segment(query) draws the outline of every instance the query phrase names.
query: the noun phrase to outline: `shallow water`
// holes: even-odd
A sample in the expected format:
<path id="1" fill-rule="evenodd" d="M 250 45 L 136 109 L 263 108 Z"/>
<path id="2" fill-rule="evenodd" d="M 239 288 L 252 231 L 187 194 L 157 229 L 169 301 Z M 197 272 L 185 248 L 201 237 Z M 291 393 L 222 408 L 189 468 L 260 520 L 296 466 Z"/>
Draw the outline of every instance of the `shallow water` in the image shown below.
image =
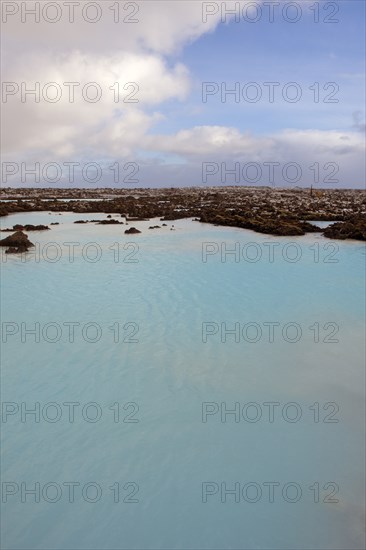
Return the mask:
<path id="1" fill-rule="evenodd" d="M 280 238 L 232 228 L 221 228 L 185 220 L 167 222 L 167 227 L 148 231 L 149 225 L 163 224 L 157 220 L 130 223 L 143 231 L 140 235 L 124 235 L 125 226 L 74 225 L 76 219 L 106 219 L 106 214 L 40 213 L 10 215 L 0 220 L 2 229 L 18 223 L 61 223 L 47 232 L 29 232 L 29 239 L 37 246 L 25 256 L 6 256 L 2 250 L 2 298 L 3 344 L 2 393 L 3 409 L 2 442 L 7 451 L 2 461 L 2 479 L 9 494 L 2 505 L 3 545 L 9 549 L 260 549 L 363 549 L 364 479 L 364 306 L 365 247 L 359 242 L 329 241 L 317 234 L 294 238 Z M 24 490 L 40 483 L 39 502 Z M 40 416 L 24 414 L 39 402 Z M 71 503 L 68 481 L 78 483 Z M 39 336 L 25 333 L 39 323 Z M 78 323 L 71 343 L 69 323 Z M 74 402 L 74 421 L 70 422 L 70 403 Z M 272 337 L 268 323 L 274 323 Z"/>

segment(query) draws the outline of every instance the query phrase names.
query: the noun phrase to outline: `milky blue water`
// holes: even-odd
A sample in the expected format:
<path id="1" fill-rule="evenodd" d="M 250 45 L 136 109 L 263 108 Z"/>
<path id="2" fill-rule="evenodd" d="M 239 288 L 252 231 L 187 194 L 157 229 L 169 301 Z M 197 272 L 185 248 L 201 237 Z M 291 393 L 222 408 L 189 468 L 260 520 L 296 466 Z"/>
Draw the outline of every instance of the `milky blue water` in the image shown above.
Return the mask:
<path id="1" fill-rule="evenodd" d="M 2 249 L 2 433 L 3 459 L 2 545 L 10 549 L 364 549 L 364 359 L 365 247 L 359 242 L 329 241 L 317 234 L 294 238 L 277 238 L 237 229 L 216 227 L 187 220 L 169 222 L 167 227 L 150 231 L 148 227 L 163 222 L 132 222 L 143 231 L 140 235 L 124 235 L 125 226 L 75 225 L 75 219 L 106 219 L 104 214 L 62 214 L 42 212 L 2 217 L 1 228 L 20 223 L 61 223 L 47 232 L 28 233 L 36 248 L 25 256 L 6 256 Z M 25 332 L 35 327 L 39 322 L 39 336 Z M 40 416 L 25 414 L 26 408 L 38 410 Z M 224 254 L 236 246 L 240 256 Z M 69 334 L 70 323 L 75 323 L 73 342 Z M 74 408 L 74 422 L 70 421 L 70 402 Z M 73 500 L 70 495 L 70 483 L 75 482 Z"/>

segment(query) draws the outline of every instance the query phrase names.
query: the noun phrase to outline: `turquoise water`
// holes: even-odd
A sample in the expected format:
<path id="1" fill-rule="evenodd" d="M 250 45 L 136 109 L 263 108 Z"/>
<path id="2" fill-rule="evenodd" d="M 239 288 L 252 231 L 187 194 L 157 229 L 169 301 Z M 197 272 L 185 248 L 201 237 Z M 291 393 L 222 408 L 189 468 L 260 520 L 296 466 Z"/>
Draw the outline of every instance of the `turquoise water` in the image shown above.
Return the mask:
<path id="1" fill-rule="evenodd" d="M 105 219 L 104 214 L 39 213 L 12 215 L 1 219 L 1 228 L 20 223 L 60 223 L 48 232 L 28 233 L 37 247 L 25 257 L 2 255 L 2 444 L 6 451 L 2 460 L 2 545 L 6 549 L 364 549 L 364 354 L 365 248 L 359 241 L 332 242 L 316 234 L 295 238 L 277 238 L 239 229 L 214 227 L 187 220 L 170 221 L 165 229 L 147 230 L 161 221 L 130 223 L 143 231 L 140 235 L 124 235 L 125 226 L 74 225 L 75 219 Z M 39 322 L 39 337 L 25 333 Z M 39 417 L 25 414 L 25 407 L 39 409 Z M 25 492 L 39 482 L 39 497 Z M 220 254 L 237 246 L 239 256 Z M 70 481 L 75 483 L 74 500 L 69 496 Z M 69 332 L 70 323 L 78 323 L 72 339 Z M 69 403 L 76 403 L 72 423 Z M 268 323 L 276 323 L 272 339 Z M 270 499 L 268 482 L 275 491 Z"/>

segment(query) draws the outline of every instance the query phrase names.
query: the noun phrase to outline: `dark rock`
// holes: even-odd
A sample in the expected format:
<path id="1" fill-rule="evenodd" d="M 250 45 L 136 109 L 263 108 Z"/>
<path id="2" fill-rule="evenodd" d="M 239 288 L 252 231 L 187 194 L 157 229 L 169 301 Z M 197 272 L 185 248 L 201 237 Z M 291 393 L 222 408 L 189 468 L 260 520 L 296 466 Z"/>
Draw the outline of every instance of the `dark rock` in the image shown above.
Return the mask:
<path id="1" fill-rule="evenodd" d="M 305 230 L 301 223 L 295 220 L 285 219 L 280 219 L 264 218 L 259 216 L 255 217 L 247 217 L 230 212 L 225 214 L 209 213 L 202 214 L 200 221 L 204 223 L 210 223 L 225 226 L 239 227 L 240 228 L 253 230 L 260 233 L 277 235 L 280 236 L 300 236 L 305 234 Z"/>
<path id="2" fill-rule="evenodd" d="M 133 227 L 132 227 L 129 229 L 125 230 L 124 234 L 137 234 L 142 232 Z"/>
<path id="3" fill-rule="evenodd" d="M 29 231 L 38 231 L 49 230 L 50 228 L 48 226 L 40 224 L 41 225 L 33 225 L 27 224 L 24 226 L 24 230 Z M 14 226 L 14 229 L 16 229 L 16 226 Z"/>
<path id="4" fill-rule="evenodd" d="M 307 221 L 304 221 L 300 223 L 302 228 L 305 232 L 322 232 L 322 229 L 315 225 Z"/>
<path id="5" fill-rule="evenodd" d="M 357 240 L 366 241 L 366 216 L 360 216 L 351 218 L 345 221 L 338 222 L 331 225 L 324 229 L 323 234 L 326 237 L 333 239 L 353 239 Z"/>
<path id="6" fill-rule="evenodd" d="M 23 253 L 28 251 L 28 247 L 24 245 L 24 246 L 14 247 L 10 247 L 4 252 L 7 254 Z"/>
<path id="7" fill-rule="evenodd" d="M 30 246 L 35 246 L 29 240 L 27 235 L 21 231 L 17 231 L 17 232 L 1 240 L 0 241 L 0 246 L 5 246 L 9 247 L 7 253 L 13 253 L 26 252 Z"/>
<path id="8" fill-rule="evenodd" d="M 107 220 L 101 220 L 96 223 L 99 225 L 112 225 L 123 224 L 123 222 L 121 222 L 115 219 L 109 219 Z"/>
<path id="9" fill-rule="evenodd" d="M 9 229 L 3 229 L 2 231 L 6 232 L 17 231 L 24 231 L 22 230 L 31 231 L 40 231 L 47 230 L 51 229 L 47 226 L 43 225 L 37 225 L 25 224 L 27 225 L 15 224 L 12 229 L 8 228 Z"/>

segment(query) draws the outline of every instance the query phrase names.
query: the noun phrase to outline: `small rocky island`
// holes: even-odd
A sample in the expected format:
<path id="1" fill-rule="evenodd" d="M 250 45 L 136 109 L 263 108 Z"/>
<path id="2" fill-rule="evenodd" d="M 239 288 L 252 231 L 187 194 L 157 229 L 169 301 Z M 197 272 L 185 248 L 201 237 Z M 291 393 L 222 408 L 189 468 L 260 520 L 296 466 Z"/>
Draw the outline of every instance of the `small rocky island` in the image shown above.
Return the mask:
<path id="1" fill-rule="evenodd" d="M 138 234 L 142 232 L 137 229 L 133 227 L 130 228 L 124 231 L 125 234 Z"/>
<path id="2" fill-rule="evenodd" d="M 20 253 L 27 252 L 30 247 L 34 246 L 33 243 L 29 241 L 28 236 L 24 233 L 19 230 L 12 235 L 0 240 L 0 246 L 7 247 L 6 253 Z"/>
<path id="3" fill-rule="evenodd" d="M 3 188 L 0 193 L 0 206 L 0 215 L 5 216 L 11 213 L 41 211 L 60 212 L 117 214 L 129 221 L 147 220 L 159 217 L 161 221 L 170 221 L 185 218 L 193 218 L 197 221 L 222 226 L 229 226 L 253 230 L 260 233 L 284 236 L 295 236 L 313 232 L 321 232 L 328 238 L 366 240 L 366 194 L 365 190 L 339 189 L 316 190 L 301 188 L 233 187 L 201 187 L 146 189 L 102 189 Z M 113 219 L 90 221 L 103 225 L 118 225 L 124 222 Z M 317 225 L 318 221 L 334 222 L 325 229 L 320 229 Z M 86 223 L 82 220 L 74 223 Z"/>

